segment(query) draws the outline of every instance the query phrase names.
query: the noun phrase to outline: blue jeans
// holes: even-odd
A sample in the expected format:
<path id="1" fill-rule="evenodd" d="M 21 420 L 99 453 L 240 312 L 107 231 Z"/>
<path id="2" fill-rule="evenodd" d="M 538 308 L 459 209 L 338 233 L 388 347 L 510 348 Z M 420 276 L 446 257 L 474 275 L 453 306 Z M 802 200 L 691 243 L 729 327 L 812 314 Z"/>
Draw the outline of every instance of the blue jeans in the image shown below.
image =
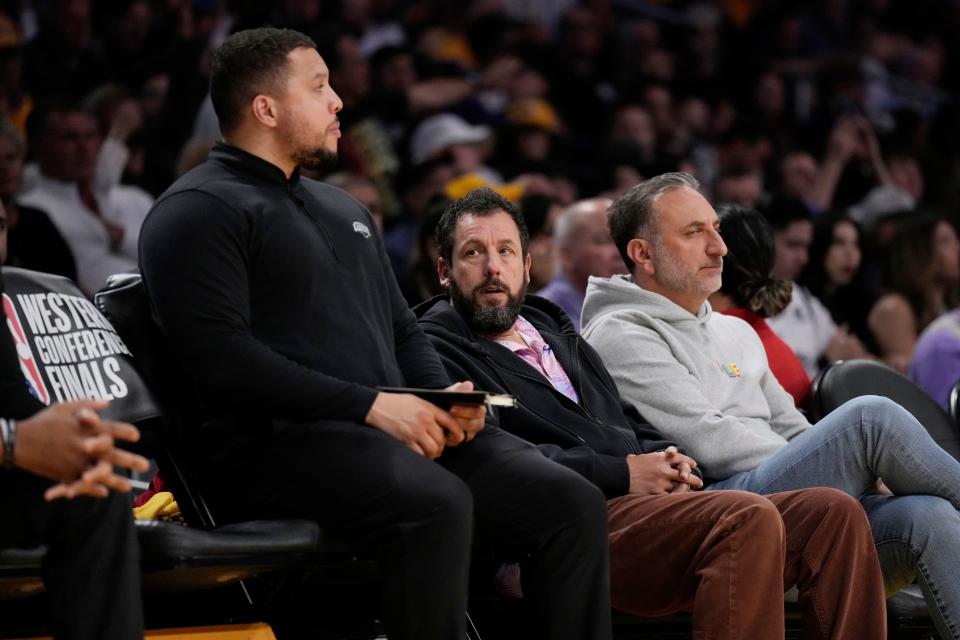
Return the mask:
<path id="1" fill-rule="evenodd" d="M 960 639 L 960 469 L 960 463 L 940 448 L 912 415 L 890 399 L 866 395 L 847 402 L 755 468 L 708 485 L 707 490 L 734 489 L 766 494 L 810 487 L 832 487 L 859 498 L 868 515 L 883 570 L 888 595 L 917 579 L 941 637 Z M 893 497 L 868 494 L 878 476 L 891 489 Z"/>

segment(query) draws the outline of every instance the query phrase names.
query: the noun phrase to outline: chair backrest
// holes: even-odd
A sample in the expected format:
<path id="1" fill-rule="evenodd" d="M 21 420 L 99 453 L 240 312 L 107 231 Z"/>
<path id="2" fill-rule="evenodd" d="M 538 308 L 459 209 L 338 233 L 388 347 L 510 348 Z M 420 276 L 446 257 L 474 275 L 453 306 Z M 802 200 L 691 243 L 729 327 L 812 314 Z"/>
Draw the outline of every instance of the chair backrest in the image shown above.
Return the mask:
<path id="1" fill-rule="evenodd" d="M 163 413 L 162 447 L 155 453 L 165 481 L 170 485 L 187 520 L 208 529 L 217 526 L 212 513 L 202 496 L 197 477 L 189 471 L 193 466 L 185 443 L 189 441 L 188 434 L 202 421 L 194 394 L 187 383 L 187 379 L 168 342 L 153 317 L 148 297 L 139 274 L 117 274 L 109 278 L 105 287 L 95 295 L 94 301 L 97 307 L 109 320 L 134 355 L 134 364 L 153 392 Z"/>
<path id="2" fill-rule="evenodd" d="M 821 372 L 814 381 L 812 389 L 812 418 L 818 420 L 847 401 L 863 395 L 876 395 L 888 397 L 906 409 L 923 425 L 938 444 L 956 459 L 960 460 L 960 434 L 954 421 L 933 398 L 909 379 L 885 365 L 869 360 L 849 360 L 835 363 Z"/>
<path id="3" fill-rule="evenodd" d="M 105 417 L 139 424 L 159 416 L 160 410 L 143 378 L 136 369 L 128 346 L 115 328 L 86 298 L 73 282 L 63 277 L 12 267 L 3 267 L 5 290 L 3 296 L 3 309 L 7 326 L 14 341 L 24 381 L 30 392 L 44 404 L 94 397 L 111 401 L 102 413 Z"/>
<path id="4" fill-rule="evenodd" d="M 960 430 L 960 380 L 958 380 L 951 389 L 948 401 L 948 410 L 959 430 Z"/>

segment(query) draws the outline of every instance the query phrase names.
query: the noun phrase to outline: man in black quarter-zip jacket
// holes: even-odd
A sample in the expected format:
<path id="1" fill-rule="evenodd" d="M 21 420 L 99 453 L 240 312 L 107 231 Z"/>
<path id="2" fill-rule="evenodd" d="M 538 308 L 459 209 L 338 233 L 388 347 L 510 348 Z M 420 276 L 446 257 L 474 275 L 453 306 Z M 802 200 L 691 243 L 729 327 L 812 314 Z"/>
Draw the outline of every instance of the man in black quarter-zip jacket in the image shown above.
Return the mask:
<path id="1" fill-rule="evenodd" d="M 450 379 L 401 295 L 372 218 L 359 202 L 337 188 L 300 177 L 299 167 L 317 168 L 336 153 L 342 103 L 330 85 L 328 69 L 310 39 L 295 31 L 264 28 L 234 33 L 213 56 L 210 93 L 226 143 L 217 145 L 206 162 L 180 179 L 159 198 L 143 227 L 140 242 L 141 269 L 153 309 L 209 419 L 194 436 L 196 458 L 205 462 L 214 507 L 229 519 L 260 517 L 308 517 L 339 538 L 374 557 L 379 563 L 386 630 L 393 640 L 447 640 L 464 638 L 471 536 L 520 556 L 529 572 L 530 626 L 526 638 L 609 640 L 611 633 L 604 502 L 601 492 L 575 473 L 542 457 L 535 447 L 495 427 L 484 428 L 483 407 L 453 406 L 448 412 L 411 394 L 380 392 L 379 387 L 448 388 Z"/>
<path id="2" fill-rule="evenodd" d="M 577 334 L 565 312 L 546 299 L 526 295 L 530 264 L 527 229 L 515 205 L 488 189 L 479 189 L 450 205 L 437 227 L 439 278 L 449 292 L 413 309 L 453 378 L 472 380 L 480 389 L 516 395 L 520 407 L 500 410 L 496 417 L 501 427 L 538 445 L 544 455 L 579 472 L 604 491 L 608 499 L 612 602 L 616 608 L 647 617 L 692 609 L 695 637 L 783 638 L 783 588 L 797 584 L 809 638 L 869 638 L 885 636 L 882 579 L 863 510 L 855 500 L 836 491 L 810 490 L 780 493 L 763 498 L 737 491 L 695 492 L 702 486 L 693 462 L 644 421 L 634 407 L 621 402 L 617 388 L 595 351 Z"/>

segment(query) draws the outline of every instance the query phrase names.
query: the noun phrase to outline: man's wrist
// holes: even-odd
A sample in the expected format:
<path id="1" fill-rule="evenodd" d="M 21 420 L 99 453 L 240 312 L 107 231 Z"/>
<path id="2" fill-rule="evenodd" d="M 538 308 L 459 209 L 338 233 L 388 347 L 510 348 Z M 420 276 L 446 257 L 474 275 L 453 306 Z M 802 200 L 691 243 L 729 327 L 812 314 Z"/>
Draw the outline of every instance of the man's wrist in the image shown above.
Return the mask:
<path id="1" fill-rule="evenodd" d="M 14 466 L 14 456 L 17 426 L 15 421 L 0 418 L 0 439 L 2 439 L 3 466 L 7 469 L 12 469 Z"/>

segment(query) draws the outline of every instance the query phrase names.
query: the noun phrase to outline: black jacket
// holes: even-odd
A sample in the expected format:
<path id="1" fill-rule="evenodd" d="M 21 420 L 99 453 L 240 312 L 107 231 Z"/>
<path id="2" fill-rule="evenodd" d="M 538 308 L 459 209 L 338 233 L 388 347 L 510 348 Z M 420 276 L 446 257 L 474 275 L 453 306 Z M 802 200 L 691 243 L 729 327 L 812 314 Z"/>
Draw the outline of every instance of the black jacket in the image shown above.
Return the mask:
<path id="1" fill-rule="evenodd" d="M 297 170 L 289 180 L 279 168 L 238 148 L 218 143 L 205 163 L 183 176 L 160 197 L 144 223 L 140 237 L 140 267 L 153 309 L 216 429 L 264 433 L 278 422 L 302 422 L 331 419 L 363 422 L 380 386 L 409 386 L 441 388 L 449 384 L 445 370 L 400 293 L 379 236 L 365 207 L 340 189 L 300 177 Z M 219 453 L 227 446 L 212 438 Z"/>
<path id="2" fill-rule="evenodd" d="M 479 389 L 516 395 L 519 403 L 518 409 L 501 409 L 495 417 L 502 428 L 538 445 L 546 456 L 577 471 L 604 491 L 608 498 L 626 494 L 630 485 L 625 456 L 662 450 L 674 443 L 668 441 L 644 420 L 633 406 L 621 400 L 615 384 L 595 351 L 576 333 L 568 316 L 557 306 L 544 298 L 528 295 L 520 314 L 535 327 L 550 346 L 575 387 L 581 402 L 577 404 L 555 389 L 546 378 L 509 350 L 495 342 L 477 338 L 444 294 L 413 308 L 421 325 L 432 341 L 452 378 L 472 380 Z"/>

